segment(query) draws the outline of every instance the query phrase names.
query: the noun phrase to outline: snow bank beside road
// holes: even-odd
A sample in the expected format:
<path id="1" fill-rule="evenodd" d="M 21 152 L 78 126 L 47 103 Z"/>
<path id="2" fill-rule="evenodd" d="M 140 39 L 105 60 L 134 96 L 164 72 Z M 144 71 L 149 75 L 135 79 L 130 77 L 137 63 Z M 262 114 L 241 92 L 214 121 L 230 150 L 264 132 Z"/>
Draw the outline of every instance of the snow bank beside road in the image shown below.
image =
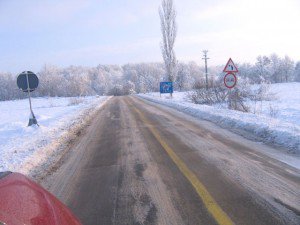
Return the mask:
<path id="1" fill-rule="evenodd" d="M 36 98 L 32 99 L 33 109 L 38 121 L 40 127 L 27 127 L 29 112 L 29 107 L 28 100 L 8 101 L 0 102 L 0 115 L 1 119 L 0 124 L 0 171 L 6 171 L 6 170 L 30 174 L 35 167 L 45 163 L 51 163 L 51 159 L 60 153 L 63 147 L 73 134 L 69 131 L 74 131 L 82 126 L 90 115 L 104 104 L 108 97 L 89 97 L 85 98 Z"/>
<path id="2" fill-rule="evenodd" d="M 185 93 L 174 93 L 174 99 L 166 98 L 165 94 L 163 98 L 159 98 L 159 93 L 151 93 L 138 95 L 144 98 L 157 103 L 163 104 L 201 119 L 204 119 L 218 124 L 226 128 L 237 129 L 241 129 L 256 135 L 268 143 L 274 143 L 288 148 L 292 152 L 300 156 L 300 83 L 289 83 L 285 84 L 276 84 L 271 86 L 271 92 L 276 93 L 277 99 L 270 102 L 262 102 L 262 112 L 260 115 L 249 113 L 245 113 L 232 110 L 218 108 L 217 106 L 197 105 L 190 102 L 187 98 Z M 277 113 L 276 119 L 269 116 L 267 110 L 270 104 L 276 107 Z"/>

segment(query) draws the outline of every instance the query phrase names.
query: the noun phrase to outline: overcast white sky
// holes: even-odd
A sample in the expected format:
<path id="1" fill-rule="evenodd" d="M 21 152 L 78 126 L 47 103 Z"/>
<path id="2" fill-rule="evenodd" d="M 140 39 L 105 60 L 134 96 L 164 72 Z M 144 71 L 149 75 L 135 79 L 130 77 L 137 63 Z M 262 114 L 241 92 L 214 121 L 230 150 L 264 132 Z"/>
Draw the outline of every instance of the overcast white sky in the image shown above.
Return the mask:
<path id="1" fill-rule="evenodd" d="M 38 71 L 45 63 L 61 66 L 77 65 L 90 66 L 95 66 L 99 64 L 120 64 L 140 62 L 157 62 L 162 60 L 159 44 L 161 39 L 160 26 L 158 11 L 161 0 L 23 0 L 0 0 L 0 71 L 17 73 L 26 70 Z M 195 61 L 202 65 L 202 49 L 209 49 L 210 65 L 225 64 L 230 56 L 236 62 L 248 62 L 253 63 L 258 55 L 276 53 L 281 56 L 288 55 L 296 61 L 300 60 L 300 0 L 175 0 L 177 11 L 178 35 L 175 50 L 178 59 L 184 61 Z"/>

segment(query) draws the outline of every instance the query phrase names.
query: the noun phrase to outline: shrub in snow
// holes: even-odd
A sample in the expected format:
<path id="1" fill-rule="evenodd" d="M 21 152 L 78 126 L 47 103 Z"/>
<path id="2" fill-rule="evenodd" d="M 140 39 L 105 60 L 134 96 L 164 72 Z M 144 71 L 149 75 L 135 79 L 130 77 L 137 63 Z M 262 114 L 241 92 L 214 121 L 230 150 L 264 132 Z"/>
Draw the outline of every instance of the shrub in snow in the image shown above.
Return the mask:
<path id="1" fill-rule="evenodd" d="M 71 97 L 73 98 L 69 98 L 69 102 L 68 106 L 77 105 L 78 105 L 84 102 L 84 99 L 83 98 L 75 97 Z"/>
<path id="2" fill-rule="evenodd" d="M 279 113 L 279 109 L 273 105 L 271 104 L 269 104 L 269 113 L 270 117 L 275 118 L 277 117 Z"/>
<path id="3" fill-rule="evenodd" d="M 229 90 L 228 97 L 228 108 L 231 109 L 244 112 L 248 112 L 250 111 L 250 107 L 246 104 L 251 95 L 251 87 L 248 79 L 240 79 L 238 82 L 237 86 L 230 91 Z"/>
<path id="4" fill-rule="evenodd" d="M 254 87 L 250 84 L 249 79 L 240 78 L 236 87 L 230 90 L 224 86 L 222 77 L 220 75 L 220 79 L 216 81 L 214 85 L 211 82 L 207 91 L 202 84 L 198 86 L 199 88 L 193 91 L 189 92 L 188 97 L 193 103 L 198 104 L 214 105 L 215 104 L 226 104 L 229 109 L 245 112 L 250 112 L 251 108 L 249 104 L 250 102 L 254 102 L 254 108 L 253 112 L 256 113 L 256 103 L 258 102 L 274 100 L 275 94 L 269 92 L 269 85 L 264 83 Z"/>
<path id="5" fill-rule="evenodd" d="M 220 86 L 215 86 L 217 87 L 212 87 L 207 90 L 205 89 L 207 88 L 203 88 L 195 90 L 189 93 L 189 99 L 194 103 L 199 104 L 203 104 L 212 105 L 217 103 L 221 103 L 225 102 L 227 97 L 228 91 L 224 88 Z"/>

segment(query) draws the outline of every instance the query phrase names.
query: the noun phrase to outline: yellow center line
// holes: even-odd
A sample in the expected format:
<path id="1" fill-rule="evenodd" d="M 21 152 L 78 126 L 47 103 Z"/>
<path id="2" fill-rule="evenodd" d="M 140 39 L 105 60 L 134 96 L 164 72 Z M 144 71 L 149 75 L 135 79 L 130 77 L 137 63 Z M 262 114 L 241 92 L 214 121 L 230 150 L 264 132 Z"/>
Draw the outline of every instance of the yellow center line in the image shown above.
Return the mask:
<path id="1" fill-rule="evenodd" d="M 234 224 L 227 214 L 223 211 L 205 187 L 199 180 L 197 177 L 185 164 L 176 154 L 172 149 L 163 139 L 159 134 L 155 127 L 151 125 L 150 121 L 146 118 L 142 112 L 130 103 L 126 101 L 137 113 L 142 121 L 147 124 L 149 129 L 154 136 L 164 149 L 176 165 L 193 186 L 199 196 L 202 200 L 205 206 L 209 212 L 213 217 L 219 225 L 232 225 Z"/>

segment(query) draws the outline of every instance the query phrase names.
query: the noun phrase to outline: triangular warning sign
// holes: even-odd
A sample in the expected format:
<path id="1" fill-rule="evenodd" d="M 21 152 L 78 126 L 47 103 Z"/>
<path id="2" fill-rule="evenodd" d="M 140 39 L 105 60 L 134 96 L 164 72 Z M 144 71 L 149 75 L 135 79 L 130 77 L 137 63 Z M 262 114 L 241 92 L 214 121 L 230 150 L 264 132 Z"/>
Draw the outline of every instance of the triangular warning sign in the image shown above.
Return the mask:
<path id="1" fill-rule="evenodd" d="M 223 71 L 224 72 L 238 72 L 238 70 L 231 58 L 230 58 L 227 63 Z"/>

